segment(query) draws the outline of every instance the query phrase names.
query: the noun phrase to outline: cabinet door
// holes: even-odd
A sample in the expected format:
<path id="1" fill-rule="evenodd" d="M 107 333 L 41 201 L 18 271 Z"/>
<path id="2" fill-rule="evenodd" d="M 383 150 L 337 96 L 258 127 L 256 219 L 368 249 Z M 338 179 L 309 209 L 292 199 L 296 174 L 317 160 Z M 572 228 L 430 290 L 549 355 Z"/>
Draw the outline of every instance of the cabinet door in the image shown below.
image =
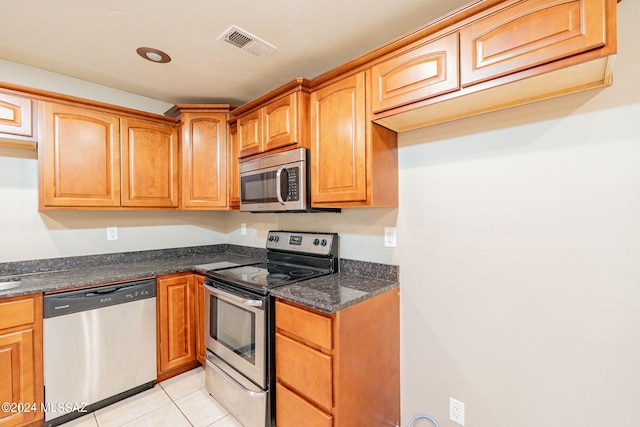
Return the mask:
<path id="1" fill-rule="evenodd" d="M 18 145 L 20 141 L 27 142 L 37 142 L 37 126 L 35 125 L 36 115 L 36 102 L 28 98 L 4 92 L 0 92 L 0 140 L 5 140 L 14 141 Z"/>
<path id="2" fill-rule="evenodd" d="M 264 145 L 262 151 L 267 151 L 296 143 L 298 138 L 296 123 L 296 113 L 297 109 L 296 102 L 296 94 L 294 93 L 270 103 L 263 110 Z"/>
<path id="3" fill-rule="evenodd" d="M 177 131 L 174 126 L 152 123 L 134 119 L 122 118 L 122 153 L 122 206 L 131 207 L 153 207 L 174 208 L 178 206 L 178 144 Z"/>
<path id="4" fill-rule="evenodd" d="M 461 75 L 462 85 L 466 86 L 563 58 L 603 46 L 606 41 L 605 0 L 529 0 L 520 2 L 499 12 L 488 16 L 462 29 L 460 33 L 461 41 Z"/>
<path id="5" fill-rule="evenodd" d="M 198 113 L 197 117 L 192 117 L 186 113 L 183 118 L 182 163 L 182 206 L 186 208 L 214 208 L 227 206 L 227 134 L 226 113 Z"/>
<path id="6" fill-rule="evenodd" d="M 262 142 L 262 110 L 260 109 L 247 114 L 237 119 L 238 133 L 240 144 L 240 157 L 244 157 L 262 152 L 263 151 Z"/>
<path id="7" fill-rule="evenodd" d="M 168 371 L 190 364 L 196 360 L 195 345 L 195 337 L 194 282 L 192 274 L 160 276 L 157 280 L 158 328 L 158 350 L 159 354 L 158 361 L 158 370 L 159 376 Z"/>
<path id="8" fill-rule="evenodd" d="M 240 204 L 240 191 L 239 164 L 238 160 L 240 155 L 240 145 L 237 124 L 230 125 L 229 135 L 228 154 L 228 181 L 229 203 L 229 208 L 239 208 Z"/>
<path id="9" fill-rule="evenodd" d="M 375 113 L 415 102 L 459 89 L 459 46 L 458 33 L 454 33 L 436 40 L 428 42 L 372 67 L 372 111 Z"/>
<path id="10" fill-rule="evenodd" d="M 311 165 L 312 203 L 327 203 L 361 201 L 367 201 L 367 172 L 365 94 L 365 73 L 361 73 L 348 77 L 312 93 L 311 98 L 311 131 L 312 158 Z"/>
<path id="11" fill-rule="evenodd" d="M 196 350 L 196 358 L 201 364 L 205 365 L 205 358 L 206 348 L 204 343 L 205 325 L 204 326 L 205 318 L 205 303 L 204 280 L 204 276 L 198 275 L 194 275 L 195 285 L 195 303 L 196 319 L 195 332 L 196 336 L 195 340 Z"/>
<path id="12" fill-rule="evenodd" d="M 100 112 L 53 103 L 44 103 L 44 138 L 39 147 L 40 197 L 40 207 L 112 207 L 120 205 L 120 123 L 118 116 Z"/>
<path id="13" fill-rule="evenodd" d="M 2 322 L 0 329 L 0 402 L 33 404 L 35 411 L 25 411 L 21 412 L 0 410 L 0 426 L 13 426 L 24 425 L 44 417 L 39 408 L 44 399 L 44 393 L 42 362 L 42 306 L 41 295 L 27 297 L 13 298 L 0 302 L 0 318 Z"/>

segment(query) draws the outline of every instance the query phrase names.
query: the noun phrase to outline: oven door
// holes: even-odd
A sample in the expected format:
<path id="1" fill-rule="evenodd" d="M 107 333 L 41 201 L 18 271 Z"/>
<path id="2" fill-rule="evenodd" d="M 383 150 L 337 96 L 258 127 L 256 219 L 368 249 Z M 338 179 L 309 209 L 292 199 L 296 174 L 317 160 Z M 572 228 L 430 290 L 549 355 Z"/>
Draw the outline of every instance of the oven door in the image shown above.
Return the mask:
<path id="1" fill-rule="evenodd" d="M 267 304 L 267 296 L 263 296 L 246 294 L 240 290 L 236 292 L 218 289 L 205 282 L 205 346 L 220 358 L 263 389 L 267 387 L 266 372 L 266 340 L 267 336 L 265 308 Z"/>

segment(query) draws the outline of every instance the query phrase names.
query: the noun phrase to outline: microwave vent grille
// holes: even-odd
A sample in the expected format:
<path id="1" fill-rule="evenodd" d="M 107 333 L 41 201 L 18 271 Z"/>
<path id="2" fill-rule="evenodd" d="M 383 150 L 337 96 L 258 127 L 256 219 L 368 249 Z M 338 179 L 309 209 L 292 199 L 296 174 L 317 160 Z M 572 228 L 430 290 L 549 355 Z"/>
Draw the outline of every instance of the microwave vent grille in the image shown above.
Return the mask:
<path id="1" fill-rule="evenodd" d="M 262 57 L 271 53 L 277 49 L 275 46 L 244 30 L 234 25 L 233 25 L 217 38 L 218 40 L 222 40 L 256 57 Z"/>

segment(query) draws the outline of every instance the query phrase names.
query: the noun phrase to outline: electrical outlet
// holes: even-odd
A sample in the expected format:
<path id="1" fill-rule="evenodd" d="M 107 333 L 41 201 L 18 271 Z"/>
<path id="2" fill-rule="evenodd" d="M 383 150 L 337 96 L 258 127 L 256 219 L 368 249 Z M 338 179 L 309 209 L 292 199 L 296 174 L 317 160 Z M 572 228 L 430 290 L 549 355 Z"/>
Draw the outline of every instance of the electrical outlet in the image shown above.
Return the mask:
<path id="1" fill-rule="evenodd" d="M 246 236 L 247 232 L 246 228 L 246 224 L 241 222 L 240 233 L 242 236 Z"/>
<path id="2" fill-rule="evenodd" d="M 109 241 L 118 240 L 118 231 L 117 227 L 107 227 L 107 240 Z"/>
<path id="3" fill-rule="evenodd" d="M 394 227 L 385 227 L 384 230 L 384 246 L 387 247 L 396 247 L 396 228 Z"/>
<path id="4" fill-rule="evenodd" d="M 465 414 L 464 407 L 464 403 L 452 398 L 450 398 L 449 416 L 450 420 L 464 427 Z"/>

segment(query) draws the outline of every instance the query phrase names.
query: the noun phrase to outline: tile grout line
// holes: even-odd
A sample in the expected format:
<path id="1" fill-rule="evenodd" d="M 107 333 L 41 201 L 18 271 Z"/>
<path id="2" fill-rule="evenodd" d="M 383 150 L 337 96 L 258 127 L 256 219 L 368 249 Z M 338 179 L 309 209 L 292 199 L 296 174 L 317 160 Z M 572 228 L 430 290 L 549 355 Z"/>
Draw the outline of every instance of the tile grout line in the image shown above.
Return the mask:
<path id="1" fill-rule="evenodd" d="M 172 397 L 165 389 L 162 385 L 162 383 L 159 383 L 160 388 L 162 389 L 164 393 L 168 396 L 171 402 L 178 410 L 187 421 L 190 425 L 194 427 L 194 425 L 188 417 L 183 411 Z"/>

